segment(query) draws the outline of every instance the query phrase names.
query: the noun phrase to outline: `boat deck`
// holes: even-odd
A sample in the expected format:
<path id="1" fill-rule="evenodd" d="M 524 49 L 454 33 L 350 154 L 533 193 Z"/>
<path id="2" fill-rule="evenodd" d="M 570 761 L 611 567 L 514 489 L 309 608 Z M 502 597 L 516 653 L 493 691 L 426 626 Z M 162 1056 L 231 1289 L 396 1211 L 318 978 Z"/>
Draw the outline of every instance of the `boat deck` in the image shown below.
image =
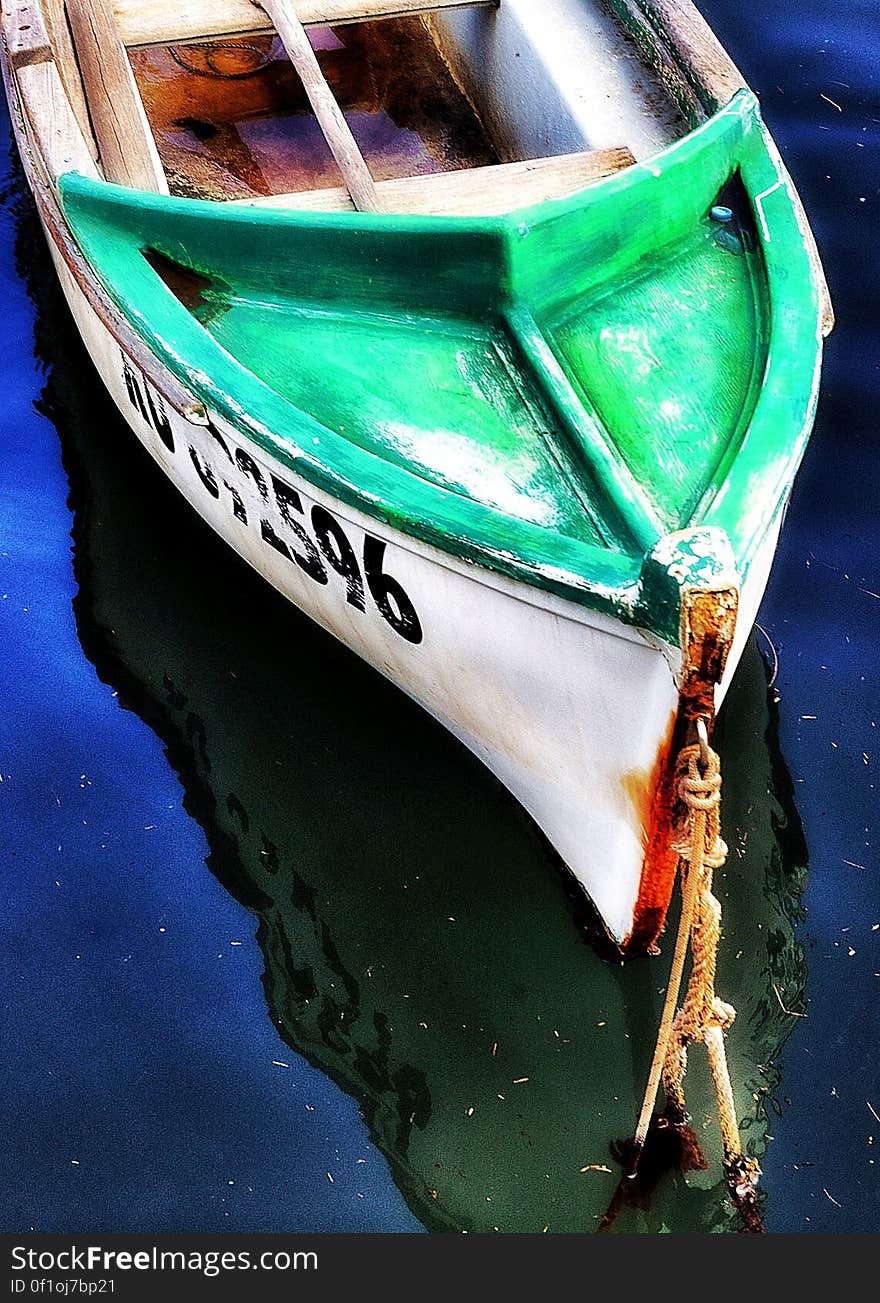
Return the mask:
<path id="1" fill-rule="evenodd" d="M 610 79 L 597 76 L 613 119 L 593 115 L 598 53 L 575 71 L 565 33 L 587 40 L 599 9 L 619 68 L 630 67 L 635 47 L 600 0 L 556 0 L 538 23 L 526 0 L 480 5 L 420 0 L 276 0 L 218 7 L 220 31 L 199 3 L 199 28 L 174 27 L 170 6 L 106 0 L 65 0 L 73 45 L 35 30 L 25 5 L 8 39 L 25 118 L 50 177 L 58 178 L 62 219 L 114 305 L 159 392 L 196 391 L 201 408 L 222 413 L 287 464 L 302 462 L 316 486 L 430 539 L 557 588 L 607 596 L 622 571 L 635 575 L 660 538 L 692 524 L 717 525 L 748 558 L 767 520 L 753 487 L 760 472 L 775 503 L 781 482 L 777 429 L 797 431 L 783 451 L 789 465 L 799 460 L 816 383 L 809 278 L 803 281 L 804 316 L 777 310 L 792 281 L 792 258 L 814 253 L 750 94 L 740 91 L 691 132 L 640 164 L 626 128 L 639 121 Z M 200 305 L 174 303 L 160 265 L 144 261 L 151 250 L 206 280 Z M 701 45 L 714 55 L 693 14 L 683 14 L 697 33 L 673 30 L 682 85 Z M 813 359 L 798 387 L 767 383 L 767 368 L 786 358 Z M 65 113 L 64 88 L 80 76 L 94 133 L 76 140 L 75 96 Z M 710 104 L 736 84 L 738 74 L 725 64 L 699 102 Z M 712 216 L 734 182 L 740 197 L 723 223 Z M 672 93 L 664 78 L 646 73 L 649 96 Z M 233 9 L 248 16 L 247 31 L 222 29 Z M 470 82 L 461 55 L 466 43 L 471 57 Z M 499 131 L 502 100 L 510 118 Z"/>
<path id="2" fill-rule="evenodd" d="M 172 194 L 220 200 L 343 188 L 345 182 L 300 82 L 278 37 L 259 33 L 201 43 L 156 45 L 130 50 L 130 59 Z M 501 162 L 474 108 L 453 77 L 423 22 L 416 17 L 309 29 L 309 37 L 320 66 L 376 182 L 487 166 Z"/>

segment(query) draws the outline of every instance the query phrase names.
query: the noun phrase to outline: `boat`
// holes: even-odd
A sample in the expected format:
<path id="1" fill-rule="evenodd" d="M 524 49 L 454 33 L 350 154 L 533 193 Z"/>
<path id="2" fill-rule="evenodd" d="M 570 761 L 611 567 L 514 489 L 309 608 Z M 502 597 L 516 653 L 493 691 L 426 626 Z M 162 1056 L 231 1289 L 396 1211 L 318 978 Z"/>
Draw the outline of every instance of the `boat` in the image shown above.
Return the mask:
<path id="1" fill-rule="evenodd" d="M 619 1173 L 609 1144 L 630 1131 L 662 998 L 653 963 L 607 964 L 584 944 L 580 913 L 520 806 L 467 750 L 415 705 L 271 590 L 200 521 L 123 426 L 68 322 L 35 219 L 23 213 L 17 253 L 37 305 L 37 353 L 47 381 L 40 405 L 58 429 L 73 514 L 74 608 L 79 639 L 102 681 L 158 736 L 180 781 L 185 809 L 204 831 L 208 864 L 185 870 L 192 891 L 213 891 L 215 879 L 251 912 L 236 937 L 261 949 L 266 1011 L 284 1042 L 358 1102 L 368 1132 L 414 1215 L 432 1232 L 573 1233 L 594 1230 L 610 1204 Z M 716 741 L 726 760 L 724 832 L 732 853 L 718 886 L 732 938 L 721 958 L 723 989 L 740 1010 L 730 1048 L 737 1109 L 747 1152 L 761 1159 L 777 1133 L 787 1084 L 778 1059 L 790 1033 L 802 1031 L 807 969 L 800 923 L 808 857 L 791 778 L 780 750 L 776 695 L 754 636 L 747 644 L 718 721 Z M 614 1224 L 616 1232 L 737 1232 L 738 1222 L 715 1162 L 709 1170 L 662 1182 L 646 1207 L 625 1207 Z M 690 1104 L 707 1159 L 718 1157 L 710 1085 L 695 1059 Z M 289 1087 L 282 1071 L 276 1091 L 298 1111 L 317 1104 L 315 1126 L 331 1125 L 314 1096 Z M 270 1106 L 264 1115 L 267 1147 L 286 1111 Z M 289 1226 L 284 1182 L 276 1190 L 277 1230 Z M 769 1163 L 765 1195 L 771 1225 L 778 1198 Z M 309 681 L 309 693 L 288 691 L 291 674 Z M 378 719 L 389 729 L 385 748 L 374 748 Z M 187 908 L 181 903 L 168 925 L 179 932 Z"/>
<path id="2" fill-rule="evenodd" d="M 671 836 L 675 756 L 702 720 L 711 729 L 752 629 L 817 401 L 823 339 L 834 319 L 810 224 L 752 93 L 697 11 L 684 0 L 520 0 L 468 4 L 423 0 L 151 0 L 3 0 L 3 73 L 20 152 L 62 288 L 90 356 L 127 424 L 196 511 L 272 586 L 437 719 L 509 789 L 596 910 L 613 945 L 624 954 L 652 949 L 664 923 L 678 863 Z M 309 671 L 301 666 L 288 691 L 309 693 Z M 377 719 L 375 747 L 388 744 Z"/>

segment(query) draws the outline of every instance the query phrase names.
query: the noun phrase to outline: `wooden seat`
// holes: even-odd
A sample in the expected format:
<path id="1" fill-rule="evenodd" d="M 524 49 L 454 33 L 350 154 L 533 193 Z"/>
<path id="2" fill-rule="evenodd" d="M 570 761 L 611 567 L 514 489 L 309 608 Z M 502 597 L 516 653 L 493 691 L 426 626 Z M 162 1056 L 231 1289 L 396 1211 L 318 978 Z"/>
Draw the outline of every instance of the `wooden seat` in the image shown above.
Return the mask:
<path id="1" fill-rule="evenodd" d="M 376 187 L 385 212 L 446 216 L 492 216 L 552 198 L 561 198 L 599 179 L 634 163 L 635 159 L 626 146 L 507 164 L 377 182 Z M 303 210 L 332 212 L 353 211 L 354 205 L 347 189 L 343 187 L 232 202 L 254 206 L 272 206 Z"/>
<path id="2" fill-rule="evenodd" d="M 169 44 L 246 33 L 271 31 L 272 26 L 265 13 L 250 0 L 144 0 L 114 0 L 119 32 L 124 44 L 130 47 L 153 44 Z M 296 13 L 305 26 L 332 26 L 374 19 L 397 17 L 476 5 L 497 7 L 499 0 L 296 0 Z"/>
<path id="3" fill-rule="evenodd" d="M 14 9 L 8 13 L 4 6 L 2 14 L 3 35 L 10 64 L 15 70 L 44 63 L 52 59 L 53 55 L 47 29 L 38 10 L 32 15 L 26 10 Z"/>

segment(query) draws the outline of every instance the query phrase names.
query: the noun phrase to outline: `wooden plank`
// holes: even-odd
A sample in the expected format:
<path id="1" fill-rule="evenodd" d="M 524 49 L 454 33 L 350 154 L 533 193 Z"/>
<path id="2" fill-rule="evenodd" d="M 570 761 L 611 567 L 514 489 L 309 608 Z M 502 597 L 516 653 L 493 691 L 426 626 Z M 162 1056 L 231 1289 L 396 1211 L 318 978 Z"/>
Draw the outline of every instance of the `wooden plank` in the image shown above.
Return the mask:
<path id="1" fill-rule="evenodd" d="M 689 0 L 636 0 L 654 26 L 658 26 L 665 32 L 671 47 L 679 59 L 721 107 L 728 102 L 738 90 L 745 86 L 745 80 L 705 19 Z"/>
<path id="2" fill-rule="evenodd" d="M 52 60 L 52 51 L 49 36 L 36 0 L 28 0 L 28 3 L 18 4 L 11 8 L 3 7 L 2 28 L 9 58 L 13 68 L 18 69 Z"/>
<path id="3" fill-rule="evenodd" d="M 68 271 L 103 325 L 116 341 L 127 357 L 133 361 L 168 404 L 185 419 L 193 424 L 207 425 L 207 414 L 204 408 L 167 368 L 162 367 L 155 355 L 119 311 L 87 262 L 73 237 L 61 210 L 57 191 L 35 174 L 32 186 L 39 210 L 48 235 L 64 262 Z"/>
<path id="4" fill-rule="evenodd" d="M 168 187 L 127 54 L 119 36 L 110 0 L 67 0 L 67 12 L 105 177 L 114 182 L 140 189 L 168 194 Z"/>
<path id="5" fill-rule="evenodd" d="M 301 21 L 291 0 L 253 0 L 255 7 L 259 4 L 269 15 L 304 88 L 326 140 L 341 171 L 354 204 L 359 211 L 380 212 L 382 206 L 374 181 L 340 107 L 324 76 Z"/>
<path id="6" fill-rule="evenodd" d="M 637 161 L 626 147 L 379 182 L 376 187 L 386 212 L 444 216 L 488 216 L 497 215 L 551 198 L 561 198 L 604 176 L 609 175 Z M 344 187 L 233 202 L 255 206 L 273 206 L 304 210 L 341 212 L 354 210 L 350 197 Z"/>
<path id="7" fill-rule="evenodd" d="M 92 157 L 98 159 L 98 151 L 93 135 L 81 77 L 74 49 L 65 7 L 65 0 L 40 0 L 61 81 L 70 101 L 75 116 Z"/>
<path id="8" fill-rule="evenodd" d="M 66 172 L 74 170 L 86 176 L 98 178 L 98 170 L 73 112 L 55 63 L 51 61 L 19 68 L 16 79 L 23 116 L 35 149 L 49 180 L 53 181 Z"/>
<path id="9" fill-rule="evenodd" d="M 127 46 L 162 44 L 270 30 L 271 25 L 250 0 L 113 0 L 122 39 Z M 296 11 L 304 25 L 338 25 L 361 20 L 395 17 L 441 9 L 460 8 L 478 5 L 497 7 L 499 0 L 295 0 Z"/>

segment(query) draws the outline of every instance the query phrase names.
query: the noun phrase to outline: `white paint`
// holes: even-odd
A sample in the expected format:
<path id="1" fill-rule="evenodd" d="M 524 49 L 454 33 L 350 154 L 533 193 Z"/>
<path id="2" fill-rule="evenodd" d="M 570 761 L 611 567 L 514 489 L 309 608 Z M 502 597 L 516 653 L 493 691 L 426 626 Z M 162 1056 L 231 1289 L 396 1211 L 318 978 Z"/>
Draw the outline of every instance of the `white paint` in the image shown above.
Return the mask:
<path id="1" fill-rule="evenodd" d="M 431 18 L 453 63 L 496 142 L 508 142 L 511 160 L 627 145 L 638 160 L 648 158 L 687 130 L 673 102 L 633 43 L 623 37 L 621 25 L 599 0 L 503 0 L 498 9 L 453 10 Z"/>
<path id="2" fill-rule="evenodd" d="M 764 210 L 763 201 L 783 186 L 783 182 L 780 178 L 775 184 L 759 194 L 755 196 L 754 204 L 757 210 L 765 242 L 770 243 L 772 238 L 771 234 Z"/>
<path id="3" fill-rule="evenodd" d="M 268 478 L 274 473 L 299 494 L 307 513 L 315 503 L 332 512 L 360 559 L 367 534 L 388 544 L 383 570 L 402 584 L 417 610 L 425 635 L 419 646 L 405 642 L 369 600 L 363 613 L 346 603 L 344 582 L 335 576 L 322 588 L 262 539 L 259 522 L 266 516 L 279 538 L 295 543 L 273 502 L 266 507 L 252 481 L 229 465 L 202 419 L 190 421 L 166 408 L 177 448 L 172 455 L 129 399 L 119 345 L 88 302 L 50 238 L 57 273 L 90 355 L 117 405 L 142 443 L 189 502 L 242 557 L 300 609 L 409 694 L 475 753 L 530 813 L 596 905 L 612 937 L 621 943 L 631 931 L 644 860 L 643 816 L 651 800 L 650 780 L 676 711 L 679 652 L 651 635 L 505 576 L 467 564 L 387 527 L 320 492 L 263 453 L 247 447 Z M 622 50 L 610 20 L 588 0 L 555 0 L 535 24 L 532 0 L 504 0 L 501 11 L 452 14 L 444 19 L 489 60 L 487 83 L 497 74 L 507 105 L 519 106 L 514 116 L 521 149 L 528 154 L 625 144 L 650 153 L 666 142 L 666 128 L 639 87 L 631 50 Z M 189 449 L 241 494 L 249 523 L 236 519 L 229 489 L 210 497 L 196 471 Z M 748 634 L 760 594 L 757 577 L 745 608 L 738 648 Z M 538 59 L 514 59 L 528 25 Z M 232 449 L 243 445 L 232 428 L 212 414 L 216 426 Z M 16 124 L 27 167 L 32 158 Z M 492 32 L 472 30 L 480 22 L 492 24 Z"/>
<path id="4" fill-rule="evenodd" d="M 405 642 L 381 617 L 369 598 L 365 614 L 346 604 L 344 583 L 332 575 L 328 587 L 319 586 L 262 540 L 258 522 L 266 514 L 280 537 L 295 542 L 273 504 L 267 512 L 253 483 L 230 467 L 208 429 L 188 422 L 166 407 L 178 450 L 171 455 L 128 399 L 120 348 L 87 302 L 55 249 L 55 266 L 86 346 L 114 400 L 142 443 L 192 505 L 255 569 L 304 612 L 404 690 L 468 746 L 513 793 L 538 824 L 598 908 L 613 938 L 622 942 L 631 930 L 643 863 L 643 829 L 632 793 L 642 781 L 645 803 L 649 802 L 648 781 L 677 704 L 677 689 L 669 663 L 652 639 L 562 599 L 456 560 L 383 525 L 320 492 L 249 445 L 247 450 L 267 473 L 275 473 L 299 493 L 305 507 L 320 503 L 340 522 L 359 558 L 367 532 L 389 544 L 383 569 L 402 584 L 418 611 L 425 637 L 418 647 Z M 234 517 L 228 490 L 217 501 L 205 491 L 187 451 L 190 446 L 242 495 L 250 520 L 246 527 Z M 219 418 L 213 419 L 231 447 L 244 446 L 242 439 Z"/>
<path id="5" fill-rule="evenodd" d="M 751 637 L 768 582 L 788 504 L 788 496 L 767 528 L 760 546 L 749 567 L 746 580 L 741 590 L 737 626 L 725 673 L 716 691 L 716 708 L 721 707 L 748 641 Z"/>

